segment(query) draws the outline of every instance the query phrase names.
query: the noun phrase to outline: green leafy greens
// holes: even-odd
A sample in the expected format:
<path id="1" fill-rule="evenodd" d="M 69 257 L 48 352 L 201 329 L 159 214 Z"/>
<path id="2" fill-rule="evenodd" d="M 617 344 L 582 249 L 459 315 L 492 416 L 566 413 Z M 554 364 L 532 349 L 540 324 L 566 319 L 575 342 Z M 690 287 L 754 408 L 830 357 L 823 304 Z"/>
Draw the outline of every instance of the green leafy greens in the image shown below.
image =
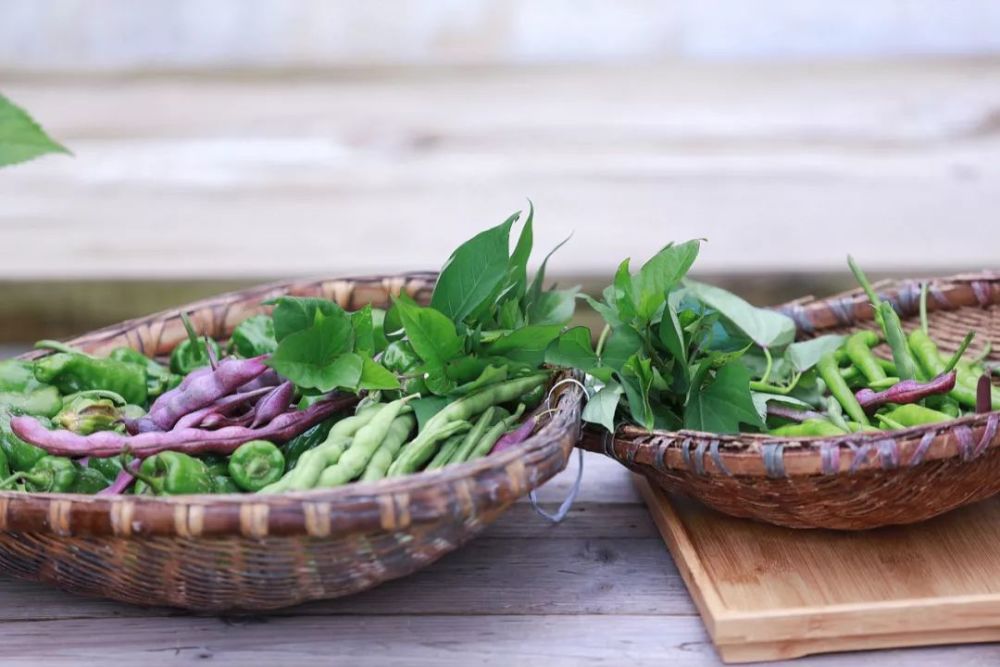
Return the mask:
<path id="1" fill-rule="evenodd" d="M 66 148 L 51 138 L 27 112 L 2 95 L 0 95 L 0 167 L 27 161 L 48 153 L 71 153 Z"/>

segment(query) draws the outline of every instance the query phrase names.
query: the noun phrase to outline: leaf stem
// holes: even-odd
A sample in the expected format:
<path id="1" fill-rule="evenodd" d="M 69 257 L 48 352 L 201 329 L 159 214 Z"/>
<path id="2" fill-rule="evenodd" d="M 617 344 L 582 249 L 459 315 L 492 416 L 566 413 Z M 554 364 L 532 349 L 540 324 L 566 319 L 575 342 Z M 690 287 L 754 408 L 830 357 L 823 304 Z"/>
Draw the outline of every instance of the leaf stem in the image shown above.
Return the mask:
<path id="1" fill-rule="evenodd" d="M 609 324 L 605 324 L 599 337 L 596 347 L 595 352 L 599 359 L 602 355 L 604 345 L 609 334 L 611 328 Z"/>
<path id="2" fill-rule="evenodd" d="M 784 395 L 790 394 L 794 390 L 802 376 L 802 373 L 797 371 L 793 376 L 790 384 L 784 387 L 775 385 L 761 381 L 751 381 L 749 384 L 750 389 L 754 391 Z"/>
<path id="3" fill-rule="evenodd" d="M 969 331 L 958 348 L 949 360 L 941 374 L 946 374 L 951 372 L 956 367 L 964 353 L 976 335 L 974 331 Z"/>
<path id="4" fill-rule="evenodd" d="M 768 384 L 773 367 L 773 358 L 768 347 L 762 347 L 766 361 L 766 365 L 763 376 L 761 377 L 760 382 L 764 384 Z"/>
<path id="5" fill-rule="evenodd" d="M 919 303 L 919 311 L 920 325 L 921 329 L 924 334 L 929 334 L 929 329 L 927 305 L 928 297 L 928 282 L 924 281 L 921 286 L 921 289 Z"/>

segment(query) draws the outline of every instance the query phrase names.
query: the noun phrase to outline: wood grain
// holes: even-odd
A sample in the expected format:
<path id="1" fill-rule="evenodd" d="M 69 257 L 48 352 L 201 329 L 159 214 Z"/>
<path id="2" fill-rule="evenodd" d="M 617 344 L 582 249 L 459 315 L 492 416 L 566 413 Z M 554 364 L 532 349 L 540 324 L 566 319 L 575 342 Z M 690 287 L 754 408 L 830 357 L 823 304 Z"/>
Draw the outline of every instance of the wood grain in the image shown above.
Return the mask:
<path id="1" fill-rule="evenodd" d="M 795 530 L 727 517 L 690 500 L 667 495 L 637 475 L 636 482 L 674 556 L 710 632 L 726 657 L 734 661 L 773 659 L 824 651 L 1000 639 L 1000 560 L 991 556 L 1000 544 L 1000 500 L 986 501 L 920 524 L 859 532 Z"/>

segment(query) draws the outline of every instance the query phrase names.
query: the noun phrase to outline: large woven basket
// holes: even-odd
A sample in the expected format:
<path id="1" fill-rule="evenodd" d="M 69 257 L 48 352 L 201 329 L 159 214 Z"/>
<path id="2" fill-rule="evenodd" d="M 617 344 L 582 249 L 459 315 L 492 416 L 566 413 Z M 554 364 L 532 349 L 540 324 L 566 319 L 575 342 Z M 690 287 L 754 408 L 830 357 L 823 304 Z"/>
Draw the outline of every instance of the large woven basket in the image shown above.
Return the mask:
<path id="1" fill-rule="evenodd" d="M 561 383 L 551 392 L 550 403 L 557 409 L 540 430 L 522 445 L 497 455 L 434 472 L 325 490 L 272 496 L 103 497 L 61 494 L 0 493 L 0 568 L 14 576 L 49 582 L 69 591 L 145 605 L 167 605 L 202 611 L 273 609 L 309 600 L 348 595 L 418 570 L 461 545 L 499 516 L 511 503 L 562 470 L 578 438 L 582 391 L 571 383 Z M 198 331 L 224 339 L 241 320 L 266 310 L 262 302 L 283 294 L 325 297 L 353 310 L 368 303 L 385 306 L 390 295 L 403 291 L 426 303 L 435 278 L 433 273 L 284 283 L 228 294 L 98 331 L 69 342 L 97 355 L 124 344 L 155 356 L 166 354 L 186 336 L 178 314 L 189 312 Z"/>
<path id="2" fill-rule="evenodd" d="M 611 439 L 589 429 L 581 446 L 611 456 L 666 490 L 685 493 L 726 514 L 798 528 L 863 529 L 916 522 L 989 497 L 1000 491 L 1000 413 L 993 412 L 935 425 L 887 433 L 855 434 L 839 438 L 778 439 L 756 434 L 722 435 L 697 432 L 651 432 L 624 426 Z M 930 331 L 944 350 L 953 351 L 970 329 L 977 332 L 978 345 L 990 340 L 1000 343 L 1000 274 L 986 273 L 931 280 L 929 293 Z M 856 290 L 819 301 L 809 297 L 779 307 L 796 321 L 800 338 L 875 328 L 872 310 L 863 293 Z M 879 290 L 901 315 L 907 328 L 916 327 L 921 280 L 880 283 Z M 995 345 L 992 358 L 997 360 L 1000 350 Z"/>

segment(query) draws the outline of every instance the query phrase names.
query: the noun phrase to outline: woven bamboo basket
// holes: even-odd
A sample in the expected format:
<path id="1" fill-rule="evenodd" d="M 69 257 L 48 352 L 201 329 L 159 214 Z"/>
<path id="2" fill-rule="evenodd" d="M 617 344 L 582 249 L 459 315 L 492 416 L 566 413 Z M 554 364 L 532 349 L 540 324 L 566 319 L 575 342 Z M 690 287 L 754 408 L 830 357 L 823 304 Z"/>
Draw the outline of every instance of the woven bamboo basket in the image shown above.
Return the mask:
<path id="1" fill-rule="evenodd" d="M 588 428 L 581 446 L 606 454 L 666 490 L 682 492 L 726 514 L 797 528 L 863 529 L 921 521 L 1000 492 L 1000 412 L 991 412 L 939 424 L 886 433 L 853 434 L 839 438 L 778 439 L 760 434 L 722 435 L 690 431 L 650 432 L 634 427 L 621 428 L 612 439 Z M 979 345 L 988 340 L 1000 342 L 1000 273 L 985 273 L 930 280 L 929 323 L 932 336 L 951 353 L 970 329 L 976 331 Z M 807 297 L 778 308 L 795 319 L 800 339 L 826 334 L 876 328 L 866 295 L 857 290 L 820 300 Z M 907 330 L 918 325 L 920 280 L 879 283 L 879 292 L 898 310 Z M 1000 357 L 994 348 L 992 359 Z"/>
<path id="2" fill-rule="evenodd" d="M 555 386 L 549 400 L 555 411 L 530 439 L 511 450 L 458 466 L 372 483 L 357 483 L 334 489 L 270 496 L 97 497 L 83 495 L 0 492 L 0 568 L 17 577 L 48 582 L 72 592 L 144 605 L 167 605 L 201 611 L 276 609 L 309 600 L 344 596 L 414 572 L 463 544 L 498 517 L 510 504 L 563 469 L 579 435 L 582 390 L 570 382 Z M 354 278 L 275 284 L 220 296 L 83 335 L 69 343 L 95 355 L 125 344 L 153 356 L 167 355 L 186 335 L 178 315 L 187 311 L 199 332 L 223 339 L 245 318 L 268 310 L 261 303 L 283 294 L 328 298 L 351 310 L 369 303 L 385 307 L 391 294 L 406 292 L 419 301 L 428 301 L 436 275 L 424 273 L 386 277 Z"/>

